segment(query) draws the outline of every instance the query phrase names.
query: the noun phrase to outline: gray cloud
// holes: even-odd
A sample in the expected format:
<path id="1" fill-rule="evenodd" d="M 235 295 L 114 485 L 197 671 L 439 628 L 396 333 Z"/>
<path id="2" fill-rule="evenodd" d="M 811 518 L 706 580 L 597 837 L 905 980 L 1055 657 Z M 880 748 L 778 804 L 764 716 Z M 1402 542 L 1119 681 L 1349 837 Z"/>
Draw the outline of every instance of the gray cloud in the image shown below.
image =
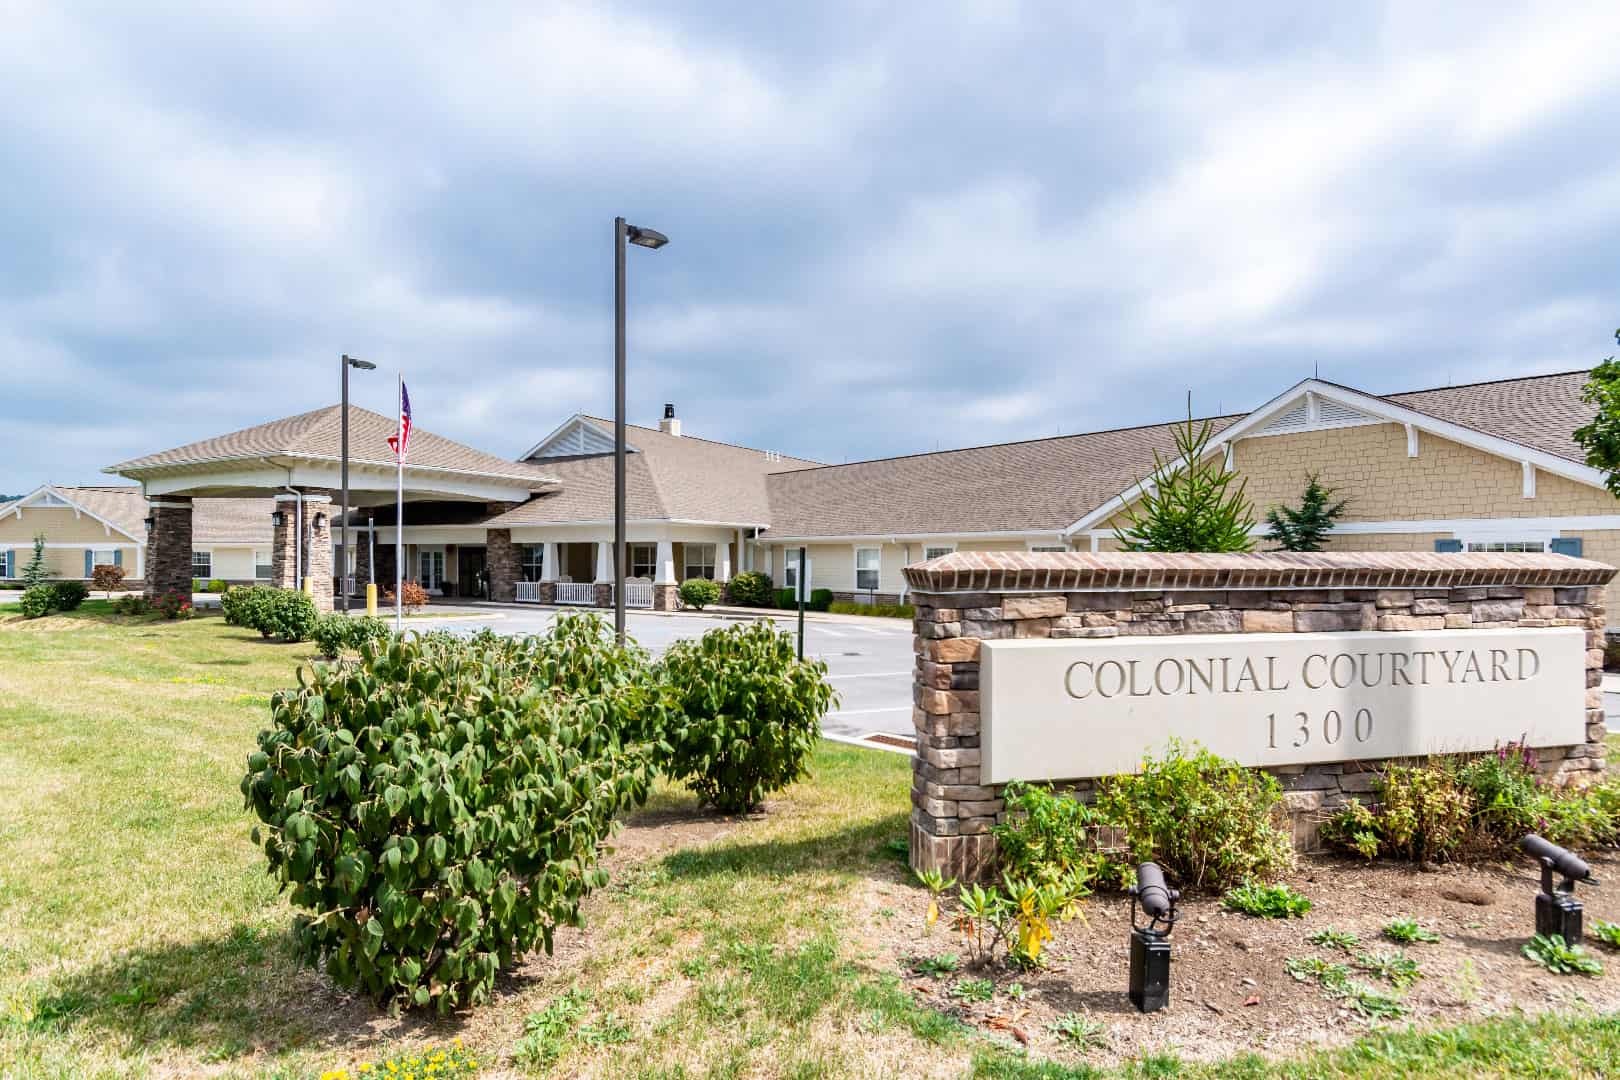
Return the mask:
<path id="1" fill-rule="evenodd" d="M 1614 6 L 1392 6 L 1304 12 L 1295 5 L 1138 5 L 1123 13 L 1063 4 L 507 6 L 392 10 L 386 19 L 299 3 L 229 11 L 153 5 L 111 11 L 30 2 L 12 6 L 0 44 L 0 169 L 8 179 L 0 210 L 1 490 L 92 479 L 104 463 L 331 402 L 340 351 L 377 359 L 385 372 L 356 383 L 360 403 L 390 409 L 394 368 L 406 371 L 420 425 L 498 453 L 516 454 L 570 411 L 611 408 L 611 217 L 620 212 L 670 233 L 669 249 L 631 254 L 632 415 L 645 421 L 673 399 L 692 431 L 832 461 L 1158 420 L 1175 415 L 1188 388 L 1201 410 L 1250 408 L 1312 370 L 1377 392 L 1586 365 L 1604 354 L 1616 316 L 1620 154 L 1607 136 L 1620 101 L 1620 60 L 1591 45 L 1617 36 Z"/>

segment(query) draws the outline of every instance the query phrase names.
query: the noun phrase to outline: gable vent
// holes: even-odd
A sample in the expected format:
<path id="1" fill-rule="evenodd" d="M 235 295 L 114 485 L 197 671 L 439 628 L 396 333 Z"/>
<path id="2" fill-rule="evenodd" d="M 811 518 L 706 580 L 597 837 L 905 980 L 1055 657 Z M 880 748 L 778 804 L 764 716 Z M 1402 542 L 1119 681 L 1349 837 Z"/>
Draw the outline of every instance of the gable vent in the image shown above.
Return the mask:
<path id="1" fill-rule="evenodd" d="M 1375 417 L 1330 399 L 1318 398 L 1319 427 L 1349 426 L 1382 422 Z"/>
<path id="2" fill-rule="evenodd" d="M 1309 410 L 1307 401 L 1302 398 L 1296 405 L 1279 415 L 1259 430 L 1252 434 L 1258 436 L 1276 435 L 1303 431 L 1309 428 Z"/>

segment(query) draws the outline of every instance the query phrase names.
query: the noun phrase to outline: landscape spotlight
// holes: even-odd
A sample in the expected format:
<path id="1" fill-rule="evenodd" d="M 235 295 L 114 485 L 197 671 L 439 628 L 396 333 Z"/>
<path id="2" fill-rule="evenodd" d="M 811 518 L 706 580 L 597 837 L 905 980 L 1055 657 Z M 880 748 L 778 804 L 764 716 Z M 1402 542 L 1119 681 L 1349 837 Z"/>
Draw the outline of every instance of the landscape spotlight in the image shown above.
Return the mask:
<path id="1" fill-rule="evenodd" d="M 1540 891 L 1536 897 L 1535 910 L 1536 934 L 1561 937 L 1570 947 L 1579 944 L 1583 933 L 1583 905 L 1574 896 L 1573 891 L 1576 880 L 1596 886 L 1589 866 L 1575 854 L 1535 834 L 1528 834 L 1521 840 L 1520 847 L 1539 862 L 1542 871 Z M 1562 885 L 1555 889 L 1553 879 L 1554 871 L 1565 877 Z"/>
<path id="2" fill-rule="evenodd" d="M 1160 1010 L 1168 1005 L 1171 950 L 1168 938 L 1175 921 L 1175 905 L 1180 893 L 1167 887 L 1162 869 L 1156 863 L 1144 862 L 1137 867 L 1137 883 L 1129 888 L 1132 901 L 1128 998 L 1138 1010 L 1145 1013 Z M 1138 924 L 1137 908 L 1149 919 L 1145 926 Z"/>

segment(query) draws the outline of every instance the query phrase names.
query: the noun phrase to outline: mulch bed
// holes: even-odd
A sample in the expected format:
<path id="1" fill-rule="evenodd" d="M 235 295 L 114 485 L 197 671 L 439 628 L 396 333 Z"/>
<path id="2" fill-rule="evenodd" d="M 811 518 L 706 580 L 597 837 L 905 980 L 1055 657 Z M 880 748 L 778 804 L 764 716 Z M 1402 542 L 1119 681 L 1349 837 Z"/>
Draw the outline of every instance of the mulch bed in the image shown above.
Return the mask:
<path id="1" fill-rule="evenodd" d="M 959 936 L 947 926 L 953 903 L 930 935 L 922 929 L 927 894 L 918 888 L 877 887 L 873 906 L 901 907 L 887 938 L 891 961 L 920 1000 L 996 1036 L 1029 1046 L 1040 1055 L 1099 1064 L 1161 1050 L 1204 1061 L 1252 1051 L 1275 1057 L 1352 1041 L 1378 1026 L 1311 983 L 1300 983 L 1283 969 L 1287 957 L 1314 955 L 1355 966 L 1347 953 L 1310 944 L 1307 935 L 1326 927 L 1354 932 L 1368 951 L 1405 949 L 1425 976 L 1403 994 L 1366 972 L 1352 977 L 1402 998 L 1411 1011 L 1398 1025 L 1442 1026 L 1505 1012 L 1620 1008 L 1620 954 L 1598 944 L 1590 932 L 1594 919 L 1620 920 L 1620 890 L 1577 888 L 1586 906 L 1586 950 L 1606 963 L 1599 978 L 1553 975 L 1522 956 L 1519 949 L 1533 932 L 1537 877 L 1528 860 L 1425 871 L 1409 865 L 1361 863 L 1334 856 L 1306 857 L 1288 883 L 1314 901 L 1305 919 L 1263 920 L 1225 911 L 1214 896 L 1183 901 L 1174 933 L 1170 1007 L 1154 1014 L 1138 1014 L 1126 998 L 1130 909 L 1128 897 L 1094 896 L 1084 904 L 1084 917 L 1058 926 L 1043 970 L 969 970 Z M 1048 1024 L 1068 1013 L 1082 1013 L 1107 1026 L 1102 1046 L 1082 1052 L 1049 1030 Z M 1400 946 L 1380 935 L 1385 922 L 1408 916 L 1441 935 L 1440 943 Z M 935 977 L 911 974 L 909 958 L 956 952 L 965 966 L 953 974 Z M 950 992 L 959 979 L 992 976 L 998 991 L 990 1003 L 966 1004 Z M 1619 879 L 1620 858 L 1602 856 L 1590 861 L 1599 880 Z M 1006 992 L 1016 982 L 1024 991 L 1019 999 Z"/>

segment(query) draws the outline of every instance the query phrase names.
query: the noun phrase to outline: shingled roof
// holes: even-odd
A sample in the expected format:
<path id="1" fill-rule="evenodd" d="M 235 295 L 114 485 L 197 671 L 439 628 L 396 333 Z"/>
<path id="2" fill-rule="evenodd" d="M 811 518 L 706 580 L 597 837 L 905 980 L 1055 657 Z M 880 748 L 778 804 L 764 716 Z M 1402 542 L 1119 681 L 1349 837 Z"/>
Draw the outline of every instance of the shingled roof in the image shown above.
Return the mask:
<path id="1" fill-rule="evenodd" d="M 767 483 L 771 509 L 769 537 L 785 538 L 1061 532 L 1150 473 L 1154 453 L 1173 454 L 1173 424 L 1161 424 L 820 467 L 772 476 Z M 1570 433 L 1594 413 L 1579 397 L 1588 372 L 1578 371 L 1385 395 L 1382 400 L 1491 436 L 1505 439 L 1579 463 L 1585 459 Z M 1207 418 L 1216 434 L 1244 418 L 1242 414 Z"/>
<path id="2" fill-rule="evenodd" d="M 192 539 L 197 545 L 234 543 L 251 544 L 269 544 L 272 532 L 270 516 L 274 508 L 273 498 L 198 498 L 193 501 Z M 138 487 L 120 485 L 116 486 L 52 486 L 54 490 L 83 509 L 137 539 L 144 539 L 147 500 Z"/>
<path id="3" fill-rule="evenodd" d="M 635 449 L 626 459 L 626 514 L 631 520 L 667 520 L 749 526 L 769 524 L 771 507 L 766 494 L 766 478 L 771 473 L 817 466 L 812 462 L 688 435 L 675 436 L 654 428 L 628 424 L 627 440 Z M 560 490 L 544 494 L 485 522 L 490 527 L 502 528 L 514 526 L 612 520 L 613 456 L 608 454 L 569 459 L 546 459 L 540 468 L 560 482 Z M 613 421 L 584 415 L 579 419 L 612 434 Z"/>
<path id="4" fill-rule="evenodd" d="M 155 469 L 277 456 L 336 461 L 341 453 L 341 406 L 333 405 L 112 465 L 105 472 L 135 477 Z M 412 430 L 407 468 L 444 470 L 477 476 L 548 483 L 551 471 L 491 455 L 417 427 Z M 393 467 L 396 459 L 386 440 L 397 431 L 397 419 L 350 405 L 350 460 L 353 464 Z"/>

